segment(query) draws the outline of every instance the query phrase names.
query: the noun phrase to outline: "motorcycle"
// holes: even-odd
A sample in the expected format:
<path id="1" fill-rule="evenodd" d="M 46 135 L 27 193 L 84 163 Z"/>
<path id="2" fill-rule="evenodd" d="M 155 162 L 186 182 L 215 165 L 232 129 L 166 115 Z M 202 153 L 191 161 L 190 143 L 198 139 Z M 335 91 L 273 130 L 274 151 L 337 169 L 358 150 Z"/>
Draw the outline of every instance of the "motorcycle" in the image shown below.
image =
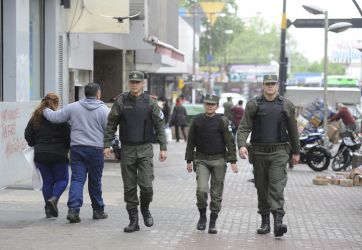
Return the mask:
<path id="1" fill-rule="evenodd" d="M 306 163 L 312 170 L 317 171 L 322 171 L 327 169 L 330 163 L 331 155 L 327 149 L 321 145 L 323 141 L 323 133 L 319 132 L 315 132 L 317 133 L 312 133 L 301 135 L 299 139 L 300 141 L 300 163 Z"/>
<path id="2" fill-rule="evenodd" d="M 351 164 L 352 160 L 352 156 L 354 152 L 360 149 L 361 145 L 361 134 L 357 134 L 353 132 L 351 136 L 347 136 L 343 138 L 341 143 L 336 153 L 332 158 L 333 158 L 332 165 L 332 169 L 335 171 L 339 171 L 344 170 Z"/>

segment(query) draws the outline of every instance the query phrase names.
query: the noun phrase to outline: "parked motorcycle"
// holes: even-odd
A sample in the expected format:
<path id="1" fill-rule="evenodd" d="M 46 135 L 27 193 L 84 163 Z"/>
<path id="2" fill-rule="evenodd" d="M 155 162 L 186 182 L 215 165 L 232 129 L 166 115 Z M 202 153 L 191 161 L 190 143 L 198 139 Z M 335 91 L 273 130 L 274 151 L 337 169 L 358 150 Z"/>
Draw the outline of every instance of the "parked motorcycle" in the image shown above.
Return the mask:
<path id="1" fill-rule="evenodd" d="M 360 149 L 361 145 L 361 136 L 360 134 L 352 133 L 352 135 L 343 138 L 341 144 L 340 143 L 337 153 L 331 158 L 333 158 L 332 165 L 332 169 L 335 171 L 345 170 L 351 163 L 352 161 L 352 156 L 354 152 Z"/>
<path id="2" fill-rule="evenodd" d="M 330 163 L 331 155 L 327 149 L 321 145 L 323 141 L 323 133 L 317 132 L 318 133 L 313 133 L 302 135 L 300 137 L 300 163 L 306 163 L 312 170 L 317 171 L 322 171 L 327 169 Z"/>

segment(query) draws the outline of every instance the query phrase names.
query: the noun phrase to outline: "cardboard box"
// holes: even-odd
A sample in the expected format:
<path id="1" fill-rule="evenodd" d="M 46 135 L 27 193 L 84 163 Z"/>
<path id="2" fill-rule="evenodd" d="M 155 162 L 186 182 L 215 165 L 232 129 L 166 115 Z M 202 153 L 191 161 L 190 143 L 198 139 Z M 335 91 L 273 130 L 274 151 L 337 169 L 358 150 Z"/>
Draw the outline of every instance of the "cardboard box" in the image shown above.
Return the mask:
<path id="1" fill-rule="evenodd" d="M 356 186 L 362 186 L 362 175 L 355 175 L 353 179 L 353 185 Z"/>
<path id="2" fill-rule="evenodd" d="M 330 141 L 334 144 L 338 144 L 339 136 L 339 128 L 340 126 L 338 122 L 332 122 L 328 124 L 327 131 L 327 135 Z"/>
<path id="3" fill-rule="evenodd" d="M 340 185 L 340 179 L 332 179 L 331 182 L 331 184 L 336 185 Z"/>
<path id="4" fill-rule="evenodd" d="M 341 179 L 340 182 L 340 186 L 348 187 L 352 187 L 353 185 L 353 180 L 351 179 Z"/>
<path id="5" fill-rule="evenodd" d="M 313 184 L 316 185 L 328 185 L 330 181 L 329 179 L 318 178 L 314 178 L 313 180 Z"/>

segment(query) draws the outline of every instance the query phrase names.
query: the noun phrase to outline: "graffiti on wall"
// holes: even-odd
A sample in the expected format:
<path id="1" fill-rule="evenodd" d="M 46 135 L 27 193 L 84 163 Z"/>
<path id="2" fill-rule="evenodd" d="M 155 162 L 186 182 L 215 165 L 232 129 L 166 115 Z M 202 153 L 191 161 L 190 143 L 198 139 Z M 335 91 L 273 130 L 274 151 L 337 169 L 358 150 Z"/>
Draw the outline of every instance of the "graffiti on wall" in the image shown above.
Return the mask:
<path id="1" fill-rule="evenodd" d="M 12 109 L 5 109 L 0 112 L 0 126 L 1 132 L 0 136 L 3 147 L 4 152 L 1 152 L 7 157 L 5 158 L 9 159 L 16 153 L 21 152 L 25 148 L 27 144 L 23 137 L 20 137 L 17 133 L 17 124 L 20 119 L 20 112 L 19 108 L 14 108 Z"/>

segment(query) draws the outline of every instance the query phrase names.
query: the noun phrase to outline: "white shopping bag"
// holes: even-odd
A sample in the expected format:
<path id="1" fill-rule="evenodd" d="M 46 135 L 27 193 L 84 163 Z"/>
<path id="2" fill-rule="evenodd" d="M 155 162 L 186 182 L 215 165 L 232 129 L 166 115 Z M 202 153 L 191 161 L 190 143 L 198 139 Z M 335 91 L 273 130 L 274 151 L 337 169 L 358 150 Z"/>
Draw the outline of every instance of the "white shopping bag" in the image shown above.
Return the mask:
<path id="1" fill-rule="evenodd" d="M 167 142 L 172 142 L 172 132 L 170 127 L 166 127 L 168 128 L 165 128 L 166 138 L 167 138 Z"/>
<path id="2" fill-rule="evenodd" d="M 28 147 L 23 150 L 23 154 L 28 164 L 32 169 L 33 170 L 32 179 L 33 189 L 37 191 L 41 191 L 42 189 L 43 184 L 41 174 L 38 168 L 36 168 L 34 161 L 34 148 L 32 147 Z"/>

